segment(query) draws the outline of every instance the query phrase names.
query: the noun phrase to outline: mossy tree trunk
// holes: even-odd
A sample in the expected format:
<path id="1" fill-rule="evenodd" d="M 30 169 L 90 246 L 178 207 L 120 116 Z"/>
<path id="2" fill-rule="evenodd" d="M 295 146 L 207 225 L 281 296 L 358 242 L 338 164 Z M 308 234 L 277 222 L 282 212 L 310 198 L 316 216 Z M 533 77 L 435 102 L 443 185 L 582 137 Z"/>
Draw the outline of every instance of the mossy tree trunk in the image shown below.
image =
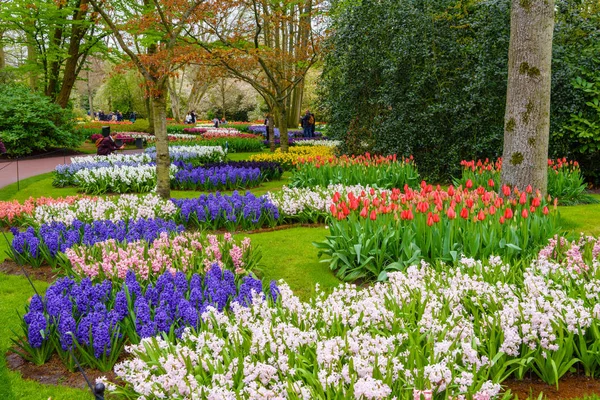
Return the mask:
<path id="1" fill-rule="evenodd" d="M 170 158 L 168 144 L 168 139 L 166 121 L 166 97 L 167 85 L 166 78 L 161 78 L 154 95 L 151 102 L 153 109 L 154 131 L 156 139 L 156 152 L 157 194 L 166 199 L 170 197 L 170 180 L 169 176 L 170 166 Z"/>
<path id="2" fill-rule="evenodd" d="M 524 190 L 528 184 L 546 194 L 547 184 L 547 163 L 549 136 L 552 42 L 554 23 L 554 0 L 512 0 L 511 13 L 511 31 L 509 49 L 508 81 L 505 120 L 502 178 L 502 183 Z"/>

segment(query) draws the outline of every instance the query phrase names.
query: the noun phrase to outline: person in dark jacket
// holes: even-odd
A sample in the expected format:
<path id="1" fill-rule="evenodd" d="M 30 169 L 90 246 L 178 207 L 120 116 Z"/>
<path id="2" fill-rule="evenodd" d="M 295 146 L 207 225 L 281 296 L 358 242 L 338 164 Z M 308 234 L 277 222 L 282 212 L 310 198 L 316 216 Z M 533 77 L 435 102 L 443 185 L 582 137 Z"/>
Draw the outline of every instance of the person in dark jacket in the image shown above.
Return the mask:
<path id="1" fill-rule="evenodd" d="M 122 150 L 125 146 L 118 147 L 113 139 L 117 132 L 112 131 L 110 135 L 103 138 L 97 147 L 97 155 L 104 155 L 108 156 L 117 150 Z"/>
<path id="2" fill-rule="evenodd" d="M 0 155 L 7 153 L 7 150 L 5 146 L 1 140 L 0 141 Z"/>

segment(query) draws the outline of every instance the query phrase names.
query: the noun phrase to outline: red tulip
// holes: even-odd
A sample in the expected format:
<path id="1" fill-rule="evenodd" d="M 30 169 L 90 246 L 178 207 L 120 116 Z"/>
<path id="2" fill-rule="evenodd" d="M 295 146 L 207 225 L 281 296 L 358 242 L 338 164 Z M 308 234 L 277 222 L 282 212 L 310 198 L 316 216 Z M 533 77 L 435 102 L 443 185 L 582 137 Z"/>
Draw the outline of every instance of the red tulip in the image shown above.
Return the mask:
<path id="1" fill-rule="evenodd" d="M 375 210 L 372 210 L 370 214 L 370 219 L 374 221 L 375 219 L 376 221 L 377 215 L 376 213 Z"/>
<path id="2" fill-rule="evenodd" d="M 504 224 L 505 220 L 503 216 L 502 215 L 499 219 L 500 224 Z"/>
<path id="3" fill-rule="evenodd" d="M 532 206 L 537 207 L 539 207 L 541 205 L 541 201 L 539 197 L 534 197 L 532 200 Z"/>
<path id="4" fill-rule="evenodd" d="M 452 197 L 453 195 L 454 197 L 454 187 L 451 185 L 448 189 L 447 194 L 448 192 L 448 195 Z"/>
<path id="5" fill-rule="evenodd" d="M 523 218 L 527 218 L 528 217 L 528 213 L 527 209 L 523 209 L 521 214 Z"/>
<path id="6" fill-rule="evenodd" d="M 548 207 L 546 206 L 544 206 L 543 211 L 542 211 L 544 215 L 548 215 L 549 211 Z"/>
<path id="7" fill-rule="evenodd" d="M 509 196 L 511 195 L 511 190 L 509 186 L 505 185 L 503 185 L 502 189 L 504 196 L 508 197 Z"/>
<path id="8" fill-rule="evenodd" d="M 472 180 L 470 179 L 467 180 L 465 185 L 467 189 L 468 189 L 472 188 L 473 184 Z"/>
<path id="9" fill-rule="evenodd" d="M 368 214 L 368 211 L 366 207 L 365 207 L 361 210 L 360 215 L 362 218 L 366 218 Z"/>
<path id="10" fill-rule="evenodd" d="M 531 184 L 530 186 L 529 184 L 526 188 L 526 192 L 528 193 L 532 193 L 533 192 Z"/>
<path id="11" fill-rule="evenodd" d="M 340 200 L 340 198 L 341 196 L 339 192 L 335 192 L 334 196 L 333 197 L 333 202 L 337 204 Z"/>
<path id="12" fill-rule="evenodd" d="M 483 221 L 485 219 L 485 215 L 482 210 L 480 210 L 477 216 L 477 217 L 479 221 Z"/>
<path id="13" fill-rule="evenodd" d="M 495 215 L 496 211 L 496 207 L 492 205 L 489 208 L 489 214 L 491 215 Z"/>
<path id="14" fill-rule="evenodd" d="M 333 204 L 331 204 L 330 207 L 330 213 L 331 211 L 332 215 L 336 215 L 337 214 L 337 210 L 335 205 Z"/>
<path id="15" fill-rule="evenodd" d="M 526 204 L 527 200 L 527 196 L 525 192 L 521 193 L 519 203 L 522 205 Z"/>
<path id="16" fill-rule="evenodd" d="M 454 209 L 453 208 L 449 208 L 446 213 L 449 219 L 455 219 L 456 217 L 456 213 Z"/>
<path id="17" fill-rule="evenodd" d="M 511 219 L 513 216 L 513 212 L 511 208 L 507 208 L 505 211 L 504 216 L 505 219 Z"/>
<path id="18" fill-rule="evenodd" d="M 489 179 L 488 182 L 488 186 L 493 188 L 495 185 L 495 183 L 493 179 Z"/>
<path id="19" fill-rule="evenodd" d="M 463 207 L 460 213 L 460 215 L 463 219 L 467 219 L 469 215 L 469 213 L 468 209 Z"/>

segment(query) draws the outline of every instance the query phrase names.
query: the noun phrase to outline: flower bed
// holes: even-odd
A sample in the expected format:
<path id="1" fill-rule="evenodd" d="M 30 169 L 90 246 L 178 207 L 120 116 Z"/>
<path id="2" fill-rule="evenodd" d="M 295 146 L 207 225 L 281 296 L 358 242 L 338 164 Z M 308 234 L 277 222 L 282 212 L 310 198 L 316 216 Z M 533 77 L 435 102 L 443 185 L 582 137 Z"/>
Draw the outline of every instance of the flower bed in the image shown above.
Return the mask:
<path id="1" fill-rule="evenodd" d="M 279 212 L 276 206 L 265 196 L 257 197 L 249 192 L 241 196 L 236 190 L 231 196 L 219 194 L 221 193 L 205 195 L 192 199 L 172 199 L 176 206 L 180 208 L 179 218 L 182 223 L 202 229 L 227 229 L 228 231 L 256 229 L 263 227 L 272 227 L 276 225 L 279 218 Z"/>
<path id="2" fill-rule="evenodd" d="M 231 190 L 258 186 L 263 181 L 260 169 L 256 168 L 236 167 L 225 165 L 226 166 L 206 167 L 200 167 L 188 169 L 182 169 L 177 171 L 171 181 L 171 188 L 181 190 L 202 190 L 206 191 L 221 190 Z"/>
<path id="3" fill-rule="evenodd" d="M 553 275 L 535 266 L 524 269 L 502 263 L 497 257 L 484 262 L 464 258 L 453 267 L 438 263 L 421 263 L 391 274 L 389 281 L 364 288 L 348 285 L 338 287 L 329 295 L 321 293 L 316 301 L 304 303 L 294 296 L 286 285 L 280 285 L 280 300 L 275 304 L 256 299 L 250 307 L 236 307 L 228 315 L 212 310 L 204 317 L 212 323 L 199 332 L 185 331 L 180 341 L 174 344 L 163 338 L 146 339 L 128 349 L 132 357 L 114 367 L 122 386 L 109 385 L 110 390 L 125 397 L 186 398 L 192 393 L 204 398 L 282 398 L 433 399 L 492 399 L 501 393 L 501 382 L 510 377 L 520 379 L 532 374 L 553 385 L 572 368 L 580 368 L 592 376 L 600 372 L 597 356 L 592 350 L 600 339 L 600 307 L 571 286 L 565 286 L 563 270 Z M 597 264 L 592 276 L 579 274 L 580 281 L 591 283 L 598 278 Z"/>
<path id="4" fill-rule="evenodd" d="M 548 239 L 558 232 L 557 213 L 550 213 L 545 200 L 539 193 L 511 191 L 507 186 L 503 187 L 503 195 L 512 197 L 504 198 L 493 192 L 487 192 L 481 188 L 475 191 L 451 187 L 446 191 L 423 183 L 421 191 L 416 191 L 406 187 L 404 193 L 397 189 L 379 194 L 374 191 L 356 196 L 351 193 L 343 199 L 338 192 L 334 195 L 329 226 L 331 235 L 323 243 L 317 244 L 321 254 L 327 255 L 330 266 L 342 280 L 373 279 L 384 280 L 389 272 L 399 270 L 421 259 L 454 261 L 462 254 L 476 258 L 486 258 L 492 255 L 502 256 L 506 260 L 531 257 Z"/>
<path id="5" fill-rule="evenodd" d="M 385 188 L 401 188 L 407 185 L 412 188 L 417 187 L 420 181 L 420 177 L 412 157 L 399 159 L 395 155 L 386 157 L 380 156 L 372 156 L 368 153 L 364 156 L 319 157 L 321 156 L 299 158 L 295 163 L 296 168 L 293 172 L 290 185 L 296 187 L 326 186 L 330 184 L 356 185 L 360 184 L 369 185 Z"/>
<path id="6" fill-rule="evenodd" d="M 84 199 L 93 199 L 86 196 L 76 195 L 78 196 L 70 196 L 62 198 L 48 198 L 44 197 L 36 198 L 31 197 L 22 203 L 16 200 L 0 202 L 0 227 L 22 226 L 31 223 L 32 217 L 37 207 L 45 205 L 58 204 L 72 204 Z"/>
<path id="7" fill-rule="evenodd" d="M 247 135 L 242 134 L 235 136 L 212 136 L 208 137 L 198 136 L 194 141 L 186 140 L 177 141 L 179 146 L 192 146 L 196 145 L 211 146 L 219 146 L 228 152 L 259 152 L 263 150 L 262 140 L 254 135 Z"/>
<path id="8" fill-rule="evenodd" d="M 177 209 L 171 201 L 165 200 L 154 194 L 142 196 L 128 194 L 123 196 L 104 198 L 78 198 L 72 201 L 53 202 L 49 204 L 43 204 L 36 207 L 30 212 L 31 217 L 28 222 L 35 227 L 53 222 L 61 222 L 70 226 L 75 220 L 86 223 L 91 223 L 95 221 L 109 220 L 116 221 L 122 220 L 124 221 L 142 219 L 174 219 Z"/>
<path id="9" fill-rule="evenodd" d="M 128 166 L 115 166 L 92 169 L 82 169 L 75 173 L 74 180 L 83 192 L 90 194 L 121 193 L 142 193 L 149 192 L 155 189 L 157 180 L 156 175 L 156 165 L 148 164 L 150 165 Z M 173 180 L 178 170 L 176 166 L 171 165 L 170 170 L 170 176 Z"/>
<path id="10" fill-rule="evenodd" d="M 197 273 L 201 275 L 213 265 L 217 265 L 224 270 L 230 270 L 237 276 L 245 275 L 254 269 L 260 258 L 260 253 L 253 251 L 249 237 L 240 242 L 235 240 L 228 233 L 221 239 L 214 235 L 205 236 L 200 233 L 184 232 L 171 238 L 167 233 L 163 233 L 151 243 L 144 240 L 120 243 L 112 239 L 89 246 L 74 246 L 66 250 L 64 262 L 58 264 L 63 274 L 73 277 L 78 281 L 85 278 L 100 282 L 106 279 L 113 281 L 123 280 L 129 271 L 133 271 L 141 280 L 153 282 L 164 272 L 176 273 L 183 272 L 188 278 Z"/>
<path id="11" fill-rule="evenodd" d="M 193 128 L 184 128 L 183 131 L 184 133 L 192 135 L 199 135 L 205 133 L 207 130 L 207 128 L 191 127 Z"/>
<path id="12" fill-rule="evenodd" d="M 223 163 L 205 164 L 204 167 L 206 168 L 228 166 L 239 168 L 256 168 L 260 169 L 261 175 L 263 180 L 270 181 L 277 180 L 281 179 L 283 173 L 283 169 L 279 163 L 275 162 L 244 161 L 230 161 Z"/>
<path id="13" fill-rule="evenodd" d="M 285 223 L 291 223 L 295 222 L 306 223 L 313 223 L 324 222 L 330 214 L 330 207 L 333 202 L 332 198 L 336 192 L 345 197 L 351 192 L 356 198 L 363 192 L 370 192 L 371 187 L 358 185 L 354 186 L 334 185 L 330 185 L 326 187 L 298 188 L 293 188 L 283 185 L 282 190 L 266 193 L 270 201 L 279 209 L 280 215 L 280 222 Z M 381 192 L 377 189 L 377 193 Z"/>
<path id="14" fill-rule="evenodd" d="M 183 226 L 171 221 L 167 221 L 160 219 L 139 219 L 141 220 L 117 221 L 95 221 L 91 223 L 85 223 L 75 220 L 70 225 L 60 222 L 52 222 L 48 224 L 42 224 L 39 228 L 29 227 L 24 231 L 12 230 L 14 236 L 11 247 L 11 258 L 20 264 L 27 264 L 37 267 L 45 263 L 55 267 L 59 262 L 57 256 L 73 246 L 82 244 L 90 246 L 96 243 L 113 239 L 118 242 L 134 242 L 142 239 L 150 243 L 159 237 L 163 233 L 175 233 L 183 231 Z"/>
<path id="15" fill-rule="evenodd" d="M 557 198 L 561 204 L 576 204 L 595 203 L 599 201 L 586 193 L 587 186 L 582 175 L 578 162 L 564 158 L 555 160 L 548 159 L 548 183 L 547 192 L 553 197 Z M 500 158 L 494 162 L 488 159 L 473 161 L 461 161 L 461 165 L 463 170 L 461 179 L 454 182 L 458 185 L 472 185 L 476 187 L 481 186 L 489 190 L 499 187 L 501 179 L 502 159 Z"/>
<path id="16" fill-rule="evenodd" d="M 83 366 L 109 371 L 120 357 L 125 345 L 159 334 L 167 335 L 171 342 L 182 334 L 184 327 L 203 328 L 211 321 L 202 321 L 202 315 L 213 309 L 223 311 L 233 302 L 245 305 L 251 304 L 254 298 L 253 293 L 262 294 L 262 282 L 247 276 L 237 288 L 233 271 L 222 271 L 217 264 L 208 269 L 205 278 L 196 273 L 189 278 L 182 272 L 174 274 L 166 272 L 157 279 L 155 284 L 137 280 L 133 272 L 129 272 L 124 282 L 114 283 L 108 280 L 93 285 L 88 278 L 78 282 L 68 277 L 59 279 L 49 287 L 44 298 L 34 296 L 23 318 L 22 327 L 24 337 L 14 340 L 24 357 L 38 365 L 44 364 L 55 352 L 70 370 L 76 369 L 69 351 L 74 351 Z"/>
<path id="17" fill-rule="evenodd" d="M 284 153 L 279 149 L 277 149 L 272 153 L 264 153 L 251 155 L 249 158 L 250 161 L 262 161 L 279 162 L 284 170 L 290 170 L 294 168 L 294 163 L 303 158 L 320 156 L 323 157 L 333 157 L 333 148 L 326 146 L 302 146 L 298 147 L 294 146 L 295 147 L 290 147 L 288 152 Z"/>
<path id="18" fill-rule="evenodd" d="M 196 165 L 200 165 L 206 163 L 222 161 L 226 155 L 225 151 L 219 146 L 203 146 L 199 145 L 187 146 L 179 146 L 169 146 L 169 154 L 172 161 L 181 161 L 190 162 Z M 150 147 L 145 150 L 145 153 L 151 156 L 154 161 L 156 157 L 156 147 Z"/>

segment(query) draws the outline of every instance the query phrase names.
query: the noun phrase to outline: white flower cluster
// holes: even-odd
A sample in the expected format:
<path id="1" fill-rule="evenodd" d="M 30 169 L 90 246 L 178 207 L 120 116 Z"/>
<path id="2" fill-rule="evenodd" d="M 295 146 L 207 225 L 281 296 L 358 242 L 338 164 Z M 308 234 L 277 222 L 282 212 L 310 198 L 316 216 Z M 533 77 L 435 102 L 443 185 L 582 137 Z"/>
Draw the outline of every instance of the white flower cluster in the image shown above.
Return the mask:
<path id="1" fill-rule="evenodd" d="M 127 193 L 134 192 L 139 193 L 152 191 L 156 186 L 156 166 L 150 165 L 141 165 L 138 166 L 103 167 L 95 169 L 84 169 L 76 172 L 75 177 L 80 187 L 85 193 L 94 194 L 99 194 L 111 192 L 118 193 Z M 179 168 L 171 164 L 170 169 L 170 179 L 174 178 L 175 174 Z"/>
<path id="2" fill-rule="evenodd" d="M 169 138 L 174 137 L 172 138 L 191 140 L 196 140 L 200 136 L 191 134 L 169 133 L 168 136 Z M 152 142 L 156 141 L 156 137 L 155 136 L 151 136 L 146 138 L 149 140 L 147 141 Z"/>
<path id="3" fill-rule="evenodd" d="M 342 144 L 340 140 L 300 140 L 295 142 L 294 143 L 295 146 L 320 146 L 333 147 L 337 147 Z"/>
<path id="4" fill-rule="evenodd" d="M 169 146 L 169 154 L 172 160 L 184 160 L 195 158 L 202 158 L 223 159 L 226 154 L 225 150 L 220 146 L 206 146 L 195 145 L 191 146 Z M 146 154 L 156 154 L 156 147 L 150 147 L 146 149 Z"/>
<path id="5" fill-rule="evenodd" d="M 120 163 L 148 163 L 154 160 L 150 155 L 146 154 L 117 154 L 113 153 L 113 154 L 106 156 L 93 155 L 72 157 L 71 160 L 71 164 L 92 164 L 100 162 L 107 162 L 111 164 Z"/>
<path id="6" fill-rule="evenodd" d="M 233 128 L 211 128 L 213 129 L 209 129 L 203 134 L 206 135 L 210 135 L 229 136 L 234 136 L 240 134 L 240 130 Z"/>
<path id="7" fill-rule="evenodd" d="M 153 219 L 157 218 L 170 219 L 177 213 L 177 207 L 169 200 L 165 200 L 154 194 L 141 196 L 129 194 L 106 198 L 83 198 L 71 204 L 64 202 L 60 202 L 36 207 L 33 214 L 33 224 L 39 226 L 46 223 L 55 222 L 62 222 L 68 225 L 72 224 L 74 220 L 90 223 L 94 221 L 107 220 L 113 221 L 146 218 L 144 219 Z"/>

